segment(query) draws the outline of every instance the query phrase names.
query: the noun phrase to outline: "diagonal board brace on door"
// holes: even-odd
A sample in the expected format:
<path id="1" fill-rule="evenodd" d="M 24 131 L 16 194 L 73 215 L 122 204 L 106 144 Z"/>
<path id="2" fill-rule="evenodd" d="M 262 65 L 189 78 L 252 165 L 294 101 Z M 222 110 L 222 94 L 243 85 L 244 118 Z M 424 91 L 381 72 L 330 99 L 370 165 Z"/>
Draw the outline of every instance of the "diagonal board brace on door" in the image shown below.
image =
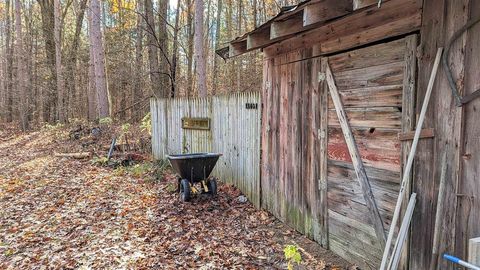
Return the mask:
<path id="1" fill-rule="evenodd" d="M 364 199 L 365 199 L 372 221 L 376 235 L 381 244 L 382 248 L 385 246 L 386 238 L 385 232 L 381 216 L 374 198 L 369 180 L 366 173 L 363 163 L 360 156 L 359 151 L 354 138 L 337 88 L 332 72 L 328 63 L 326 64 L 326 78 L 332 99 L 346 143 L 348 147 L 350 156 L 359 182 L 362 189 Z"/>

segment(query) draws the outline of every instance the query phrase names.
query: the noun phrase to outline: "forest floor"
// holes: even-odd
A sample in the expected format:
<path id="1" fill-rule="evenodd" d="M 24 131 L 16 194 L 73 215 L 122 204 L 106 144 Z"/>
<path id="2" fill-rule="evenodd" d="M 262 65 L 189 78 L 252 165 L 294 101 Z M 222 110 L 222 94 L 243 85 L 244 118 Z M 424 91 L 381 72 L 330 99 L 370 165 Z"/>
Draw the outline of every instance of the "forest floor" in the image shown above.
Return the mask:
<path id="1" fill-rule="evenodd" d="M 181 203 L 175 191 L 174 177 L 167 173 L 157 180 L 154 167 L 148 160 L 134 166 L 113 168 L 96 164 L 90 159 L 80 160 L 55 156 L 55 153 L 73 152 L 87 148 L 91 151 L 106 148 L 74 138 L 67 128 L 45 128 L 29 133 L 21 133 L 13 128 L 0 125 L 0 269 L 286 269 L 287 265 L 283 252 L 285 245 L 297 245 L 303 258 L 299 269 L 356 269 L 345 261 L 284 225 L 265 211 L 257 210 L 249 203 L 240 203 L 240 191 L 229 185 L 221 184 L 217 198 L 197 197 L 190 203 Z"/>

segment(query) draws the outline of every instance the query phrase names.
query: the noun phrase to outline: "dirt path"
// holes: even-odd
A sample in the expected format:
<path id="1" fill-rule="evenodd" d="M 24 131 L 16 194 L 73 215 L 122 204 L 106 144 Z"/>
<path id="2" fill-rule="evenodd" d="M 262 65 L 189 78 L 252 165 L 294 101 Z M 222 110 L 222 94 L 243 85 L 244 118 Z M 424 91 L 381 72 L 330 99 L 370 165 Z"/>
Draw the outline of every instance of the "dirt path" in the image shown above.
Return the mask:
<path id="1" fill-rule="evenodd" d="M 248 203 L 240 203 L 237 199 L 241 192 L 230 186 L 221 185 L 218 198 L 213 200 L 201 197 L 188 204 L 181 204 L 171 189 L 173 180 L 153 181 L 149 176 L 123 169 L 113 169 L 95 166 L 90 162 L 54 157 L 54 152 L 61 148 L 68 149 L 67 142 L 55 140 L 49 132 L 35 132 L 20 136 L 0 130 L 0 269 L 266 269 L 286 268 L 282 250 L 285 245 L 295 243 L 304 250 L 302 268 L 311 269 L 343 269 L 347 263 L 286 227 L 265 212 L 256 210 Z"/>

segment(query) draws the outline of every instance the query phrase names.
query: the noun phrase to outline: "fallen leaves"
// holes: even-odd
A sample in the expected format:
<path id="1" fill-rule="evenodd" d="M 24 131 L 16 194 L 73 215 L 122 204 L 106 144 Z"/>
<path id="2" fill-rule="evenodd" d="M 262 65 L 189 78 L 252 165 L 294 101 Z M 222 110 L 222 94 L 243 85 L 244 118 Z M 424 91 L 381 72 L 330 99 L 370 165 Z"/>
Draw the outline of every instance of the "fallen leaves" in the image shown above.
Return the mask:
<path id="1" fill-rule="evenodd" d="M 62 158 L 53 156 L 56 150 L 76 147 L 68 145 L 68 139 L 48 139 L 50 132 L 44 131 L 14 136 L 9 134 L 8 139 L 0 141 L 0 269 L 216 269 L 286 269 L 286 262 L 283 256 L 283 248 L 295 238 L 307 240 L 287 228 L 266 212 L 257 210 L 249 203 L 242 203 L 237 199 L 241 194 L 239 190 L 229 185 L 220 185 L 218 196 L 213 199 L 208 196 L 198 196 L 190 203 L 181 203 L 172 187 L 176 187 L 174 175 L 167 175 L 163 181 L 147 180 L 150 168 L 144 169 L 142 165 L 121 171 L 92 165 L 89 161 Z M 316 258 L 310 254 L 301 265 L 308 269 L 323 269 L 335 265 L 324 261 L 328 259 L 345 266 L 345 262 L 336 257 Z"/>

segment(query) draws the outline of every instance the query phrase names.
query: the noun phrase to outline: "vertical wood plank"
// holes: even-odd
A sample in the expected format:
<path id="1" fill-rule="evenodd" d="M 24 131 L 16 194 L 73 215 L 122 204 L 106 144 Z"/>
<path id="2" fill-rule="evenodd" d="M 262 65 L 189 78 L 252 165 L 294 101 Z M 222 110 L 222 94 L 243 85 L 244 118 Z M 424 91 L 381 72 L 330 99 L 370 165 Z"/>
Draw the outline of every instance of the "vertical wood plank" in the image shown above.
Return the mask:
<path id="1" fill-rule="evenodd" d="M 328 106 L 328 85 L 324 79 L 320 81 L 318 71 L 315 77 L 314 75 L 314 80 L 316 79 L 318 87 L 319 97 L 319 109 L 320 119 L 316 139 L 319 140 L 319 177 L 320 203 L 320 223 L 321 243 L 324 248 L 329 248 L 328 227 L 328 187 L 327 189 L 328 183 L 327 181 L 328 177 Z M 328 58 L 323 58 L 316 63 L 320 66 L 319 70 L 322 74 L 326 73 L 328 62 Z"/>
<path id="2" fill-rule="evenodd" d="M 415 127 L 416 114 L 415 111 L 416 86 L 417 66 L 416 56 L 417 44 L 417 35 L 410 35 L 405 40 L 404 77 L 403 81 L 402 102 L 402 132 L 412 131 Z M 405 194 L 402 207 L 402 217 L 404 215 L 408 205 L 412 187 L 412 177 L 413 173 L 410 173 L 405 189 Z M 400 262 L 399 269 L 408 269 L 409 239 L 407 236 Z M 403 141 L 401 144 L 401 148 L 402 164 L 406 164 L 411 147 L 412 141 Z M 403 180 L 403 171 L 401 177 Z"/>
<path id="3" fill-rule="evenodd" d="M 415 163 L 413 168 L 414 172 L 413 192 L 417 193 L 417 203 L 412 222 L 412 235 L 410 245 L 410 269 L 429 269 L 433 236 L 433 227 L 435 210 L 434 205 L 437 191 L 434 179 L 435 164 L 435 160 L 434 156 L 438 156 L 434 151 L 434 140 L 420 140 L 418 146 Z M 416 103 L 421 105 L 424 99 L 437 48 L 443 44 L 444 30 L 443 28 L 444 24 L 445 0 L 424 0 L 422 26 L 420 35 L 421 39 L 418 55 L 419 55 L 419 67 Z M 424 128 L 428 128 L 435 127 L 434 120 L 435 110 L 435 106 L 431 106 L 427 113 L 424 124 Z M 433 93 L 431 104 L 435 104 L 435 93 Z M 418 105 L 416 109 L 417 114 L 421 111 Z M 438 90 L 439 79 L 434 89 Z"/>
<path id="4" fill-rule="evenodd" d="M 480 218 L 480 183 L 479 179 L 480 171 L 480 139 L 480 127 L 478 117 L 479 117 L 480 99 L 478 98 L 463 106 L 463 127 L 464 131 L 461 135 L 461 140 L 457 141 L 461 145 L 459 152 L 460 162 L 456 173 L 459 178 L 457 188 L 458 198 L 458 202 L 456 220 L 456 230 L 455 234 L 457 238 L 455 245 L 456 252 L 460 255 L 466 255 L 466 244 L 470 238 L 475 238 L 480 236 L 480 229 L 478 225 Z M 463 36 L 466 38 L 465 55 L 464 80 L 463 95 L 467 95 L 480 88 L 480 23 L 478 23 Z M 470 0 L 467 12 L 470 19 L 479 18 L 480 14 L 480 1 Z M 480 265 L 480 260 L 477 254 L 475 265 Z M 459 73 L 460 83 L 462 74 Z"/>

